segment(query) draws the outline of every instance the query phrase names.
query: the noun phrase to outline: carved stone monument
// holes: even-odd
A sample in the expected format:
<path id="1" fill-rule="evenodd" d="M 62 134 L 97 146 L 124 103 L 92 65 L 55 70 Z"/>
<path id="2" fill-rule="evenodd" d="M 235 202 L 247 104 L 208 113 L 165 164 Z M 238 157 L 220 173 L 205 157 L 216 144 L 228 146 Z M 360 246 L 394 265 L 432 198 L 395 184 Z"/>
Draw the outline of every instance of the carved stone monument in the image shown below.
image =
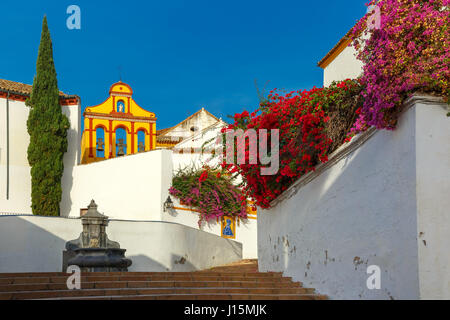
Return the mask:
<path id="1" fill-rule="evenodd" d="M 81 217 L 83 230 L 78 239 L 69 241 L 65 244 L 66 249 L 63 253 L 63 272 L 66 272 L 68 266 L 72 265 L 76 265 L 80 267 L 81 271 L 88 272 L 105 272 L 128 271 L 128 268 L 132 263 L 130 259 L 125 258 L 125 253 L 126 249 L 120 249 L 119 243 L 108 239 L 106 232 L 106 227 L 108 224 L 108 217 L 97 212 L 97 206 L 94 200 L 92 200 L 85 215 Z"/>

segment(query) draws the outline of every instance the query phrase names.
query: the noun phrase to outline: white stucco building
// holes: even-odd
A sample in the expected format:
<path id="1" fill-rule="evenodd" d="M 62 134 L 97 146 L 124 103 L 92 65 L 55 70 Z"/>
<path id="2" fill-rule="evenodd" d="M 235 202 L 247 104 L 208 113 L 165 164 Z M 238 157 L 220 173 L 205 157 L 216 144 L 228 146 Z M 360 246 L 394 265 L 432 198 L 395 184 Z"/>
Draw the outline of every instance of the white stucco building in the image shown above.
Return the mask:
<path id="1" fill-rule="evenodd" d="M 27 158 L 27 150 L 29 142 L 29 136 L 27 130 L 27 122 L 29 111 L 29 107 L 25 105 L 25 101 L 31 92 L 32 86 L 21 83 L 0 79 L 0 121 L 0 213 L 31 213 L 31 180 L 30 169 Z M 60 100 L 63 113 L 69 118 L 70 126 L 68 133 L 68 150 L 64 157 L 64 165 L 65 169 L 62 180 L 63 185 L 67 185 L 72 179 L 72 170 L 79 162 L 80 131 L 81 119 L 80 110 L 81 106 L 80 97 L 61 93 Z"/>
<path id="2" fill-rule="evenodd" d="M 351 29 L 325 56 L 317 65 L 323 69 L 323 85 L 326 87 L 330 85 L 333 81 L 341 81 L 349 78 L 354 79 L 361 75 L 363 66 L 362 62 L 356 58 L 357 52 L 351 44 Z"/>
<path id="3" fill-rule="evenodd" d="M 198 132 L 204 132 L 212 126 L 225 125 L 226 123 L 209 112 L 204 108 L 201 109 L 179 123 L 171 127 L 159 130 L 157 130 L 157 148 L 171 148 L 185 140 L 194 136 L 197 136 L 197 140 L 199 139 Z"/>

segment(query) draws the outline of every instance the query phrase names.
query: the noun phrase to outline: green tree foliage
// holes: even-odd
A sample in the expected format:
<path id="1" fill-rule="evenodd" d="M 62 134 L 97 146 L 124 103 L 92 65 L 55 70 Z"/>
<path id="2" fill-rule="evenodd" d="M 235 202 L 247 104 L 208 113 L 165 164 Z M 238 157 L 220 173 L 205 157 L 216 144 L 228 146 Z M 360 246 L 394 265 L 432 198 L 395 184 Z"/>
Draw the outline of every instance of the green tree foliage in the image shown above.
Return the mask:
<path id="1" fill-rule="evenodd" d="M 60 204 L 62 193 L 61 180 L 64 168 L 63 157 L 68 145 L 67 138 L 67 131 L 70 125 L 67 117 L 63 114 L 59 101 L 59 92 L 57 82 L 57 76 L 54 64 L 53 56 L 52 43 L 46 17 L 44 17 L 40 44 L 37 62 L 37 69 L 30 98 L 27 101 L 27 105 L 31 107 L 27 123 L 27 127 L 30 138 L 30 143 L 28 149 L 28 160 L 31 167 L 32 187 L 32 210 L 34 215 L 59 216 Z"/>

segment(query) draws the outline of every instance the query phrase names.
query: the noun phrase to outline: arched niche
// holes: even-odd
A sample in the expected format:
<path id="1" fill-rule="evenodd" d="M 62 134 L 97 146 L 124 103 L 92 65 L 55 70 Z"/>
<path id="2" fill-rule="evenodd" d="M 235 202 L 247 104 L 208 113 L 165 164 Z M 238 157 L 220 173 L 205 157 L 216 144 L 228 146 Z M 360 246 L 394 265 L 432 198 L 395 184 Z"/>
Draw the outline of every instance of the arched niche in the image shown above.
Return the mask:
<path id="1" fill-rule="evenodd" d="M 118 100 L 116 104 L 116 112 L 121 113 L 125 113 L 125 102 L 122 100 Z"/>
<path id="2" fill-rule="evenodd" d="M 138 130 L 137 133 L 137 148 L 138 152 L 144 152 L 146 149 L 146 131 L 142 130 Z"/>
<path id="3" fill-rule="evenodd" d="M 115 129 L 115 155 L 118 156 L 122 156 L 127 154 L 128 145 L 127 144 L 127 132 L 125 128 L 119 127 Z"/>

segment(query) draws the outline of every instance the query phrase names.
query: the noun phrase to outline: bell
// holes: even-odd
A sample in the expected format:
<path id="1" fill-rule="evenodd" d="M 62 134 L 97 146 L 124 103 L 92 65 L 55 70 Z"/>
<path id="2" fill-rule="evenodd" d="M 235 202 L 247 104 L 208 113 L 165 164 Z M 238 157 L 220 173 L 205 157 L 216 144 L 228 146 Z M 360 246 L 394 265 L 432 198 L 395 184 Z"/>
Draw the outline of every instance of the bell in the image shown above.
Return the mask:
<path id="1" fill-rule="evenodd" d="M 119 143 L 117 145 L 118 149 L 117 154 L 117 156 L 124 156 L 125 154 L 126 142 L 125 144 L 123 139 L 119 139 L 118 141 Z"/>
<path id="2" fill-rule="evenodd" d="M 145 151 L 145 147 L 144 142 L 140 141 L 138 144 L 138 152 L 143 152 Z"/>
<path id="3" fill-rule="evenodd" d="M 122 149 L 120 146 L 117 154 L 117 156 L 124 156 L 125 155 L 123 147 Z"/>
<path id="4" fill-rule="evenodd" d="M 104 143 L 103 138 L 98 138 L 97 143 L 97 148 L 96 150 L 100 152 L 103 152 L 104 150 Z"/>

